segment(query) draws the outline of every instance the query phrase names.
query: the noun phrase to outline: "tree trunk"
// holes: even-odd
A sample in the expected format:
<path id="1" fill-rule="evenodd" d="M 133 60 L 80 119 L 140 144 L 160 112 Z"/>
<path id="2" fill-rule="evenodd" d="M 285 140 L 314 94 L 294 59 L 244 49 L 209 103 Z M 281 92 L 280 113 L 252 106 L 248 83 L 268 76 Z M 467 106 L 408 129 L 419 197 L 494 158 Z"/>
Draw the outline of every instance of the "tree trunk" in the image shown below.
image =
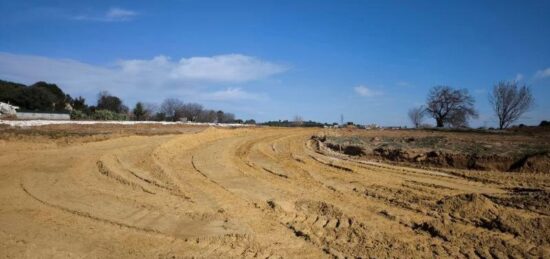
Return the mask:
<path id="1" fill-rule="evenodd" d="M 436 124 L 438 125 L 435 125 L 439 128 L 444 126 L 443 119 L 436 119 Z"/>

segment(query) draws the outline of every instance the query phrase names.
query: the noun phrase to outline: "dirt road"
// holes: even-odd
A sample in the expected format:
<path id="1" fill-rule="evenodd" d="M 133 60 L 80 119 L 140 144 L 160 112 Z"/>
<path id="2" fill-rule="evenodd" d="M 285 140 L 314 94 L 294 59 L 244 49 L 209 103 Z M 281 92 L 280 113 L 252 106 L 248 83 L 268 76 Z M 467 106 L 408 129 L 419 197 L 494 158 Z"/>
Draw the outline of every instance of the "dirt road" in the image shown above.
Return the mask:
<path id="1" fill-rule="evenodd" d="M 309 139 L 320 129 L 220 129 L 210 128 L 198 133 L 174 135 L 117 137 L 105 140 L 62 145 L 28 141 L 1 141 L 0 147 L 0 257 L 158 257 L 163 258 L 201 256 L 208 257 L 375 257 L 550 257 L 550 241 L 549 176 L 520 174 L 500 178 L 496 173 L 484 172 L 487 177 L 463 171 L 424 170 L 334 157 L 317 149 L 315 142 Z M 531 188 L 529 182 L 536 182 L 536 188 Z"/>

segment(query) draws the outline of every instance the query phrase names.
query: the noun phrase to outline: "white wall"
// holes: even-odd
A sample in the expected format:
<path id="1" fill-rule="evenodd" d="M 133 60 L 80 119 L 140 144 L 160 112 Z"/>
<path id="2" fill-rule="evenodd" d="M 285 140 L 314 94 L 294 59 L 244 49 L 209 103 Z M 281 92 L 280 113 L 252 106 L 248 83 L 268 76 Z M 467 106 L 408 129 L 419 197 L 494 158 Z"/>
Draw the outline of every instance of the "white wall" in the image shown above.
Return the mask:
<path id="1" fill-rule="evenodd" d="M 47 113 L 40 113 L 22 112 L 18 112 L 16 113 L 16 117 L 17 119 L 28 120 L 35 120 L 39 119 L 46 120 L 70 120 L 70 115 L 68 114 Z"/>

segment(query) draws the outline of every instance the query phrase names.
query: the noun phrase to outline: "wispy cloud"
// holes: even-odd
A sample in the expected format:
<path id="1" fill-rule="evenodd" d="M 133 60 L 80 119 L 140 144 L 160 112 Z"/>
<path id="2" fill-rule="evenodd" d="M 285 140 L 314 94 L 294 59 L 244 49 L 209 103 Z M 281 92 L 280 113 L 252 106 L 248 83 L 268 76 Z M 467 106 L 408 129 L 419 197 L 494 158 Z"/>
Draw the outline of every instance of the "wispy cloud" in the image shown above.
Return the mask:
<path id="1" fill-rule="evenodd" d="M 518 82 L 522 80 L 523 80 L 524 76 L 523 74 L 519 73 L 517 75 L 516 73 L 515 81 Z"/>
<path id="2" fill-rule="evenodd" d="M 133 18 L 139 14 L 135 11 L 118 8 L 112 8 L 110 9 L 109 9 L 105 15 L 105 16 L 108 20 L 115 21 L 128 20 Z"/>
<path id="3" fill-rule="evenodd" d="M 226 88 L 228 84 L 245 83 L 264 79 L 285 71 L 286 67 L 257 58 L 240 54 L 233 54 L 208 57 L 197 57 L 183 58 L 177 61 L 172 61 L 168 56 L 158 56 L 151 59 L 120 60 L 109 66 L 100 66 L 69 59 L 59 59 L 37 56 L 18 55 L 0 52 L 0 79 L 10 80 L 29 84 L 41 80 L 56 83 L 69 93 L 88 96 L 94 96 L 99 90 L 108 90 L 114 93 L 134 100 L 139 99 L 146 101 L 157 101 L 170 95 L 187 96 L 197 99 L 214 100 L 256 100 L 261 99 L 263 95 L 248 92 L 240 87 Z M 221 88 L 226 90 L 215 90 Z"/>
<path id="4" fill-rule="evenodd" d="M 228 54 L 209 57 L 199 57 L 183 58 L 178 61 L 173 61 L 168 57 L 160 55 L 149 60 L 142 60 L 138 59 L 132 60 L 122 60 L 117 63 L 123 72 L 136 76 L 143 74 L 162 74 L 163 77 L 174 80 L 197 81 L 220 82 L 246 82 L 268 77 L 285 71 L 287 68 L 281 65 L 269 62 L 253 57 L 240 54 Z"/>
<path id="5" fill-rule="evenodd" d="M 354 88 L 355 92 L 361 96 L 368 97 L 378 96 L 382 94 L 382 92 L 374 90 L 371 89 L 363 85 L 361 85 Z"/>
<path id="6" fill-rule="evenodd" d="M 245 91 L 241 88 L 228 88 L 226 89 L 203 94 L 200 99 L 206 100 L 217 101 L 229 101 L 250 100 L 263 100 L 267 97 L 264 95 L 252 93 Z"/>
<path id="7" fill-rule="evenodd" d="M 550 67 L 542 70 L 540 70 L 536 72 L 534 77 L 537 79 L 540 79 L 550 77 Z"/>
<path id="8" fill-rule="evenodd" d="M 87 14 L 83 14 L 72 17 L 76 20 L 90 21 L 109 22 L 113 22 L 130 21 L 140 14 L 135 11 L 131 10 L 113 7 L 103 13 L 98 15 Z"/>

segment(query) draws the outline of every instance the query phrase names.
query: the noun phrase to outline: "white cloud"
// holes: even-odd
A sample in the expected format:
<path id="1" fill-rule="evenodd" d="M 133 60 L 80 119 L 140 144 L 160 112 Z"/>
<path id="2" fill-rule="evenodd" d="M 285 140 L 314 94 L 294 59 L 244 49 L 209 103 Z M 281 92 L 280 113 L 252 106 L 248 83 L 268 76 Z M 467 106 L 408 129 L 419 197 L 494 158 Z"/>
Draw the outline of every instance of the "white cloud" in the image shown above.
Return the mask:
<path id="1" fill-rule="evenodd" d="M 209 57 L 199 57 L 183 58 L 178 61 L 172 61 L 169 57 L 159 56 L 149 59 L 121 60 L 109 66 L 100 66 L 69 59 L 60 59 L 37 56 L 19 55 L 0 52 L 0 79 L 30 84 L 41 80 L 58 84 L 67 92 L 73 95 L 95 96 L 99 90 L 108 90 L 115 94 L 135 100 L 140 99 L 144 101 L 158 101 L 171 95 L 218 100 L 257 99 L 262 96 L 247 92 L 240 88 L 229 88 L 223 91 L 209 92 L 209 88 L 231 83 L 242 83 L 260 80 L 284 71 L 285 67 L 253 57 L 237 54 L 224 55 Z"/>
<path id="2" fill-rule="evenodd" d="M 131 60 L 119 61 L 119 64 L 123 71 L 134 74 L 158 72 L 166 72 L 168 78 L 175 79 L 182 79 L 194 81 L 227 82 L 243 82 L 256 80 L 262 78 L 268 77 L 272 75 L 284 72 L 286 68 L 280 65 L 264 61 L 257 58 L 238 54 L 230 54 L 208 57 L 199 57 L 183 58 L 176 62 L 172 62 L 168 57 L 162 56 L 158 56 L 150 60 Z"/>
<path id="3" fill-rule="evenodd" d="M 550 77 L 550 67 L 542 70 L 537 71 L 535 74 L 535 78 L 540 79 L 548 77 Z"/>
<path id="4" fill-rule="evenodd" d="M 179 76 L 189 78 L 200 80 L 225 81 L 245 81 L 254 80 L 258 78 L 265 77 L 285 71 L 285 67 L 260 60 L 252 57 L 236 54 L 229 55 L 224 55 L 209 57 L 196 57 L 180 60 L 178 66 L 174 71 L 175 76 Z"/>
<path id="5" fill-rule="evenodd" d="M 251 93 L 245 91 L 240 88 L 226 88 L 228 89 L 203 94 L 200 98 L 204 100 L 219 101 L 227 101 L 248 100 L 261 100 L 265 99 L 265 96 L 257 94 Z"/>
<path id="6" fill-rule="evenodd" d="M 100 15 L 93 15 L 87 14 L 75 16 L 74 19 L 79 20 L 95 21 L 106 22 L 113 22 L 128 21 L 133 19 L 140 14 L 139 13 L 131 10 L 114 7 L 112 7 L 104 13 Z"/>
<path id="7" fill-rule="evenodd" d="M 174 80 L 183 79 L 193 81 L 226 82 L 243 82 L 255 80 L 283 72 L 287 69 L 280 65 L 258 59 L 258 58 L 237 54 L 230 54 L 208 57 L 199 57 L 183 58 L 176 62 L 172 62 L 169 57 L 163 56 L 158 56 L 150 60 L 138 60 L 140 59 L 118 61 L 118 64 L 123 71 L 130 74 L 138 75 L 144 73 L 165 73 L 166 78 L 176 79 Z"/>
<path id="8" fill-rule="evenodd" d="M 355 92 L 361 96 L 370 97 L 381 95 L 382 93 L 378 91 L 373 90 L 363 85 L 361 85 L 354 88 Z"/>
<path id="9" fill-rule="evenodd" d="M 518 73 L 515 78 L 516 83 L 517 82 L 521 81 L 524 77 L 523 74 L 519 73 Z"/>
<path id="10" fill-rule="evenodd" d="M 114 21 L 115 20 L 126 20 L 131 19 L 134 17 L 138 15 L 138 13 L 134 11 L 130 10 L 123 9 L 119 8 L 110 8 L 105 15 L 106 18 Z"/>

